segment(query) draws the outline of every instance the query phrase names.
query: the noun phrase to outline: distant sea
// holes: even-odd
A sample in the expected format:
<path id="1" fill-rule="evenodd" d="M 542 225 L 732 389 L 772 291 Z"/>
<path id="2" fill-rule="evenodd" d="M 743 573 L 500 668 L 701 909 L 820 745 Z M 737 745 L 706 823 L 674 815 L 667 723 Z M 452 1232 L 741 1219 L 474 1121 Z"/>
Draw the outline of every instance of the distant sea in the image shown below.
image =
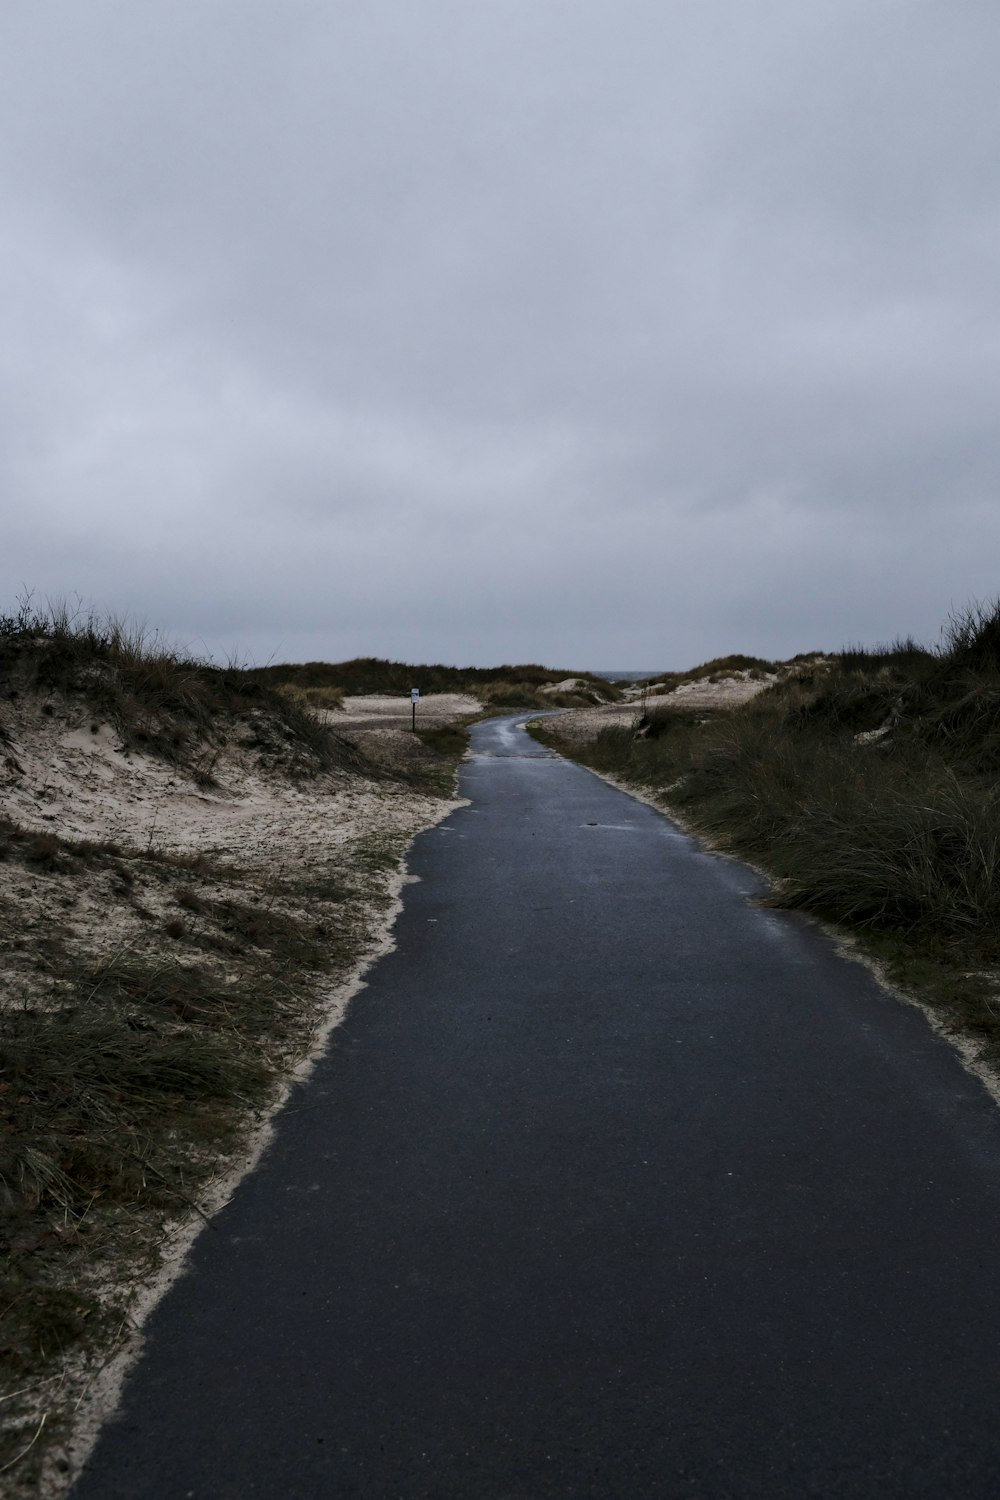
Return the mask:
<path id="1" fill-rule="evenodd" d="M 594 675 L 598 676 L 610 681 L 633 681 L 643 679 L 651 679 L 657 676 L 662 669 L 653 670 L 627 670 L 595 671 Z"/>

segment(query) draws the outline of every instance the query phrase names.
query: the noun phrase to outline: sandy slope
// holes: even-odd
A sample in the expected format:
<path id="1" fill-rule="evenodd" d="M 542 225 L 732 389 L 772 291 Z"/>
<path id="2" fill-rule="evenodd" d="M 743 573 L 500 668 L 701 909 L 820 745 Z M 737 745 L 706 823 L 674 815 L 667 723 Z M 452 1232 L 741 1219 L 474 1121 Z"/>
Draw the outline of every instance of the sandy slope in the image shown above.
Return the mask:
<path id="1" fill-rule="evenodd" d="M 560 718 L 558 734 L 562 738 L 577 744 L 593 738 L 603 729 L 613 725 L 638 725 L 643 712 L 650 713 L 661 710 L 710 711 L 734 707 L 751 699 L 778 679 L 776 675 L 752 677 L 747 673 L 740 673 L 714 681 L 708 678 L 682 683 L 669 692 L 657 691 L 655 683 L 644 697 L 637 693 L 626 701 L 593 708 L 573 710 Z"/>
<path id="2" fill-rule="evenodd" d="M 123 752 L 111 726 L 96 722 L 85 708 L 24 696 L 5 709 L 4 721 L 10 740 L 0 770 L 0 810 L 22 827 L 61 837 L 187 855 L 200 853 L 241 872 L 248 883 L 291 871 L 327 871 L 349 858 L 357 842 L 405 837 L 440 816 L 441 802 L 393 783 L 344 774 L 328 774 L 294 783 L 266 771 L 251 752 L 234 745 L 212 763 L 212 785 L 206 787 L 150 755 Z M 113 881 L 93 885 L 61 879 L 58 871 L 0 862 L 0 952 L 6 955 L 7 982 L 0 991 L 0 1004 L 23 1000 L 47 975 L 37 964 L 37 938 L 58 932 L 68 955 L 90 961 L 124 946 L 141 950 L 164 944 L 158 920 L 168 913 L 172 892 L 149 889 L 140 903 L 115 890 Z M 382 704 L 363 699 L 352 708 L 352 727 L 380 736 L 392 735 L 394 726 Z M 459 716 L 451 703 L 438 709 L 438 723 Z"/>
<path id="3" fill-rule="evenodd" d="M 0 741 L 0 812 L 21 830 L 16 857 L 0 858 L 0 1007 L 57 1007 L 67 982 L 61 976 L 123 954 L 132 959 L 211 965 L 225 978 L 227 964 L 254 965 L 252 941 L 234 961 L 222 949 L 206 947 L 204 919 L 177 905 L 187 874 L 162 856 L 205 856 L 197 877 L 199 898 L 232 901 L 314 922 L 328 914 L 308 892 L 342 881 L 350 894 L 330 907 L 346 946 L 327 980 L 302 995 L 300 1047 L 283 1059 L 288 1078 L 300 1071 L 344 1012 L 371 960 L 387 948 L 404 877 L 399 861 L 413 835 L 446 815 L 457 802 L 419 793 L 397 780 L 370 778 L 346 770 L 295 780 L 277 773 L 256 749 L 232 741 L 194 776 L 146 754 L 125 752 L 116 733 L 77 700 L 24 693 L 4 703 Z M 143 1242 L 162 1238 L 159 1268 L 151 1275 L 124 1263 L 110 1271 L 118 1283 L 134 1281 L 135 1295 L 112 1362 L 100 1373 L 79 1356 L 68 1361 L 54 1384 L 49 1378 L 0 1411 L 29 1437 L 41 1414 L 50 1419 L 33 1456 L 47 1452 L 45 1494 L 59 1494 L 75 1471 L 136 1350 L 142 1322 L 174 1275 L 203 1219 L 195 1214 L 150 1229 Z M 384 752 L 377 759 L 400 762 L 399 737 L 408 755 L 418 751 L 412 735 L 401 727 L 408 700 L 355 700 L 336 727 Z M 267 1137 L 268 1120 L 248 1119 L 244 1138 L 200 1194 L 200 1207 L 210 1212 L 254 1163 Z M 439 725 L 478 711 L 479 703 L 450 695 L 428 707 Z M 127 859 L 76 858 L 55 840 L 81 841 L 130 854 Z M 46 1440 L 79 1404 L 70 1445 L 46 1448 Z M 1 1481 L 18 1495 L 16 1472 Z"/>
<path id="4" fill-rule="evenodd" d="M 411 704 L 408 698 L 384 695 L 345 697 L 342 709 L 326 714 L 328 721 L 334 729 L 371 729 L 377 727 L 409 727 L 411 723 Z M 416 719 L 418 727 L 432 727 L 445 723 L 451 723 L 482 711 L 482 702 L 471 695 L 456 693 L 440 693 L 422 696 L 417 704 Z"/>

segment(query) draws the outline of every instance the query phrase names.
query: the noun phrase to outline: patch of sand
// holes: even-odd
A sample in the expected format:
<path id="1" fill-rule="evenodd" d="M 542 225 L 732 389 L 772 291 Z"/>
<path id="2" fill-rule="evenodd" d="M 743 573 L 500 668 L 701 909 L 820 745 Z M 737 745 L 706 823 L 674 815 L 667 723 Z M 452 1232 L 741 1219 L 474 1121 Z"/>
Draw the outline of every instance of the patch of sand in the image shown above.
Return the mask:
<path id="1" fill-rule="evenodd" d="M 382 695 L 344 697 L 343 708 L 326 712 L 327 721 L 337 730 L 411 725 L 412 709 L 409 697 Z M 483 705 L 477 698 L 456 692 L 422 695 L 416 709 L 417 727 L 434 727 L 447 723 L 453 723 L 481 712 Z"/>
<path id="2" fill-rule="evenodd" d="M 777 673 L 753 678 L 747 673 L 741 673 L 719 680 L 699 679 L 683 683 L 671 690 L 652 691 L 633 690 L 627 701 L 584 709 L 570 710 L 559 717 L 557 734 L 569 743 L 580 744 L 596 737 L 603 729 L 613 726 L 638 727 L 643 713 L 675 710 L 688 712 L 701 710 L 716 711 L 732 708 L 748 701 L 778 680 Z"/>
<path id="3" fill-rule="evenodd" d="M 215 863 L 235 867 L 248 886 L 298 871 L 323 872 L 346 860 L 359 840 L 398 839 L 440 817 L 442 802 L 397 784 L 334 772 L 296 783 L 269 773 L 249 750 L 229 746 L 212 766 L 213 785 L 203 787 L 186 774 L 149 755 L 124 752 L 112 726 L 96 723 L 86 711 L 70 708 L 47 715 L 29 698 L 4 715 L 11 742 L 0 770 L 0 809 L 22 828 L 70 839 L 180 855 L 204 855 Z M 112 881 L 68 885 L 54 876 L 11 862 L 0 864 L 0 912 L 7 920 L 7 938 L 0 938 L 8 975 L 0 1003 L 20 1002 L 46 983 L 35 962 L 38 934 L 57 932 L 67 956 L 90 963 L 124 947 L 146 950 L 164 942 L 162 932 L 149 919 L 165 917 L 171 891 L 147 891 L 142 914 L 130 900 L 115 900 Z"/>
<path id="4" fill-rule="evenodd" d="M 111 725 L 97 722 L 85 708 L 63 707 L 47 714 L 35 700 L 25 697 L 4 714 L 10 740 L 0 772 L 0 805 L 7 816 L 27 828 L 52 831 L 63 838 L 116 842 L 139 848 L 151 846 L 174 853 L 203 854 L 251 868 L 272 868 L 275 861 L 307 863 L 311 855 L 351 841 L 356 835 L 417 826 L 440 802 L 399 786 L 344 773 L 332 773 L 295 783 L 275 776 L 245 747 L 231 745 L 205 765 L 206 786 L 155 757 L 125 750 Z M 349 711 L 322 714 L 337 731 L 359 729 L 389 738 L 410 716 L 410 701 L 392 698 L 345 699 Z M 481 710 L 477 700 L 459 694 L 431 695 L 419 704 L 417 722 L 452 723 Z"/>

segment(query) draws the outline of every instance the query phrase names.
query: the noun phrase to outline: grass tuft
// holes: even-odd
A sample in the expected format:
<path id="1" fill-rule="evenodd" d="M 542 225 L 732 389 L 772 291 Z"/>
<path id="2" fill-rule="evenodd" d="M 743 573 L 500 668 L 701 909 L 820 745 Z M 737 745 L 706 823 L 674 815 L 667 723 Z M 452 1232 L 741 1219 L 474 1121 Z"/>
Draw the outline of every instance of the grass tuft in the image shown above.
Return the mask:
<path id="1" fill-rule="evenodd" d="M 52 697 L 76 700 L 114 727 L 124 751 L 141 751 L 188 770 L 202 787 L 213 788 L 218 755 L 230 739 L 257 751 L 268 768 L 297 778 L 335 769 L 365 770 L 364 756 L 316 716 L 308 699 L 278 691 L 253 670 L 233 666 L 222 667 L 197 659 L 140 624 L 57 606 L 37 609 L 27 598 L 15 612 L 0 615 L 0 686 L 10 699 L 30 693 L 42 701 L 42 712 L 53 713 Z"/>

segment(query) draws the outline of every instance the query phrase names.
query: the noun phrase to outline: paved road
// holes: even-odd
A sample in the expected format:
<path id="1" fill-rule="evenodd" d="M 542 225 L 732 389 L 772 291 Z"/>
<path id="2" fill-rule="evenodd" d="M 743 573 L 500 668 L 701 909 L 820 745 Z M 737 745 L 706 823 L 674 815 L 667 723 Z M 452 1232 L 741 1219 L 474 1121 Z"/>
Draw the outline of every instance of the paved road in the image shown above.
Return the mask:
<path id="1" fill-rule="evenodd" d="M 191 1269 L 154 1316 L 147 1353 L 73 1500 L 314 1500 L 718 1500 L 733 1497 L 995 1500 L 1000 1491 L 1000 1113 L 915 1011 L 885 997 L 860 967 L 842 962 L 816 930 L 749 905 L 755 878 L 733 863 L 701 853 L 662 816 L 536 746 L 508 721 L 479 727 L 463 785 L 473 804 L 417 840 L 396 952 L 381 962 L 312 1080 L 290 1103 L 272 1151 L 196 1247 Z"/>

